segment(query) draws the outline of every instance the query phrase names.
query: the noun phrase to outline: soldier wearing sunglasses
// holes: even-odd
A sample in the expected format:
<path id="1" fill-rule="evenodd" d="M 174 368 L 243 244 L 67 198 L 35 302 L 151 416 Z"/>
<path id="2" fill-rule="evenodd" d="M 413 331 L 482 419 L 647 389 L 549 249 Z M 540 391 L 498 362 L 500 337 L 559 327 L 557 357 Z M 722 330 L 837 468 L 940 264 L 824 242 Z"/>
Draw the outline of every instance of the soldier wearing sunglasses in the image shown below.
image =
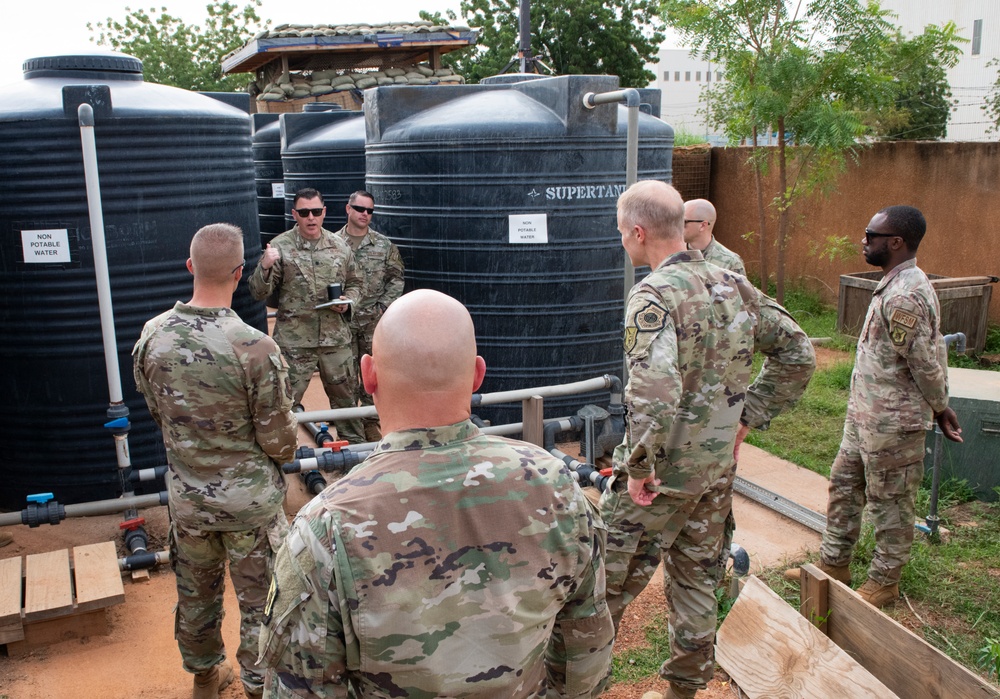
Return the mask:
<path id="1" fill-rule="evenodd" d="M 277 293 L 277 314 L 273 337 L 281 348 L 289 365 L 289 378 L 295 403 L 300 402 L 314 372 L 318 370 L 332 408 L 355 407 L 358 378 L 351 346 L 352 338 L 350 323 L 351 307 L 347 304 L 316 308 L 328 301 L 328 288 L 336 283 L 342 286 L 341 298 L 358 304 L 363 292 L 363 280 L 350 246 L 331 231 L 323 228 L 326 209 L 321 193 L 306 187 L 295 194 L 292 211 L 295 227 L 271 240 L 249 280 L 250 292 L 259 301 Z M 360 419 L 335 421 L 338 437 L 353 443 L 365 442 L 364 429 Z"/>
<path id="2" fill-rule="evenodd" d="M 389 238 L 371 228 L 370 223 L 375 211 L 373 196 L 368 191 L 360 190 L 350 195 L 346 208 L 347 224 L 337 232 L 337 236 L 352 248 L 363 282 L 363 291 L 359 301 L 354 307 L 351 319 L 352 347 L 356 371 L 360 378 L 360 361 L 362 356 L 372 353 L 371 344 L 375 327 L 387 307 L 402 295 L 404 284 L 404 267 L 399 251 Z M 365 419 L 364 425 L 367 438 L 376 442 L 381 436 L 377 419 Z M 362 405 L 372 405 L 372 398 L 364 389 L 359 379 L 357 386 L 357 397 Z"/>

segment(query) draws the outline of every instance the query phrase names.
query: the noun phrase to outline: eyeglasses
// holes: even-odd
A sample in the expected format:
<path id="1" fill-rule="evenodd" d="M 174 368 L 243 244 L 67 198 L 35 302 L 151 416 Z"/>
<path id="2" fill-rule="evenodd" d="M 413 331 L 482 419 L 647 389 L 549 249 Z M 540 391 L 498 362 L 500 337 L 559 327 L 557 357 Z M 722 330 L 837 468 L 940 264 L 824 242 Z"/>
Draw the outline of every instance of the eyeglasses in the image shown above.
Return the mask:
<path id="1" fill-rule="evenodd" d="M 325 206 L 320 208 L 306 208 L 292 209 L 302 218 L 307 218 L 311 215 L 314 217 L 318 218 L 324 214 Z"/>
<path id="2" fill-rule="evenodd" d="M 245 260 L 231 270 L 230 275 L 234 274 L 237 270 L 244 269 L 247 263 L 246 260 Z"/>
<path id="3" fill-rule="evenodd" d="M 686 225 L 689 223 L 700 223 L 705 221 L 703 220 L 693 220 L 685 219 L 684 221 L 684 225 Z"/>
<path id="4" fill-rule="evenodd" d="M 865 231 L 865 238 L 866 242 L 870 242 L 874 238 L 883 237 L 888 238 L 897 237 L 901 237 L 896 234 L 880 233 L 866 228 Z"/>
<path id="5" fill-rule="evenodd" d="M 353 204 L 349 204 L 350 208 L 354 210 L 359 213 L 366 213 L 370 216 L 374 214 L 374 208 L 369 208 Z"/>

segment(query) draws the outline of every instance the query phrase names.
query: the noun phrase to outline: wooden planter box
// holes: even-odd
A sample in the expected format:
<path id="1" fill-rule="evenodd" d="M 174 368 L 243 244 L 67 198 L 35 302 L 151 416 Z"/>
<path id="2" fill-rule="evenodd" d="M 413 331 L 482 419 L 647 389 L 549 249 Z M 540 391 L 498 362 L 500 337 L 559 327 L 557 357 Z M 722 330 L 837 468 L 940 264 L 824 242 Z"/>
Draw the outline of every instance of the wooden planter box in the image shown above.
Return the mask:
<path id="1" fill-rule="evenodd" d="M 992 289 L 991 284 L 997 281 L 995 277 L 984 276 L 951 278 L 938 275 L 928 275 L 937 293 L 941 306 L 941 334 L 963 332 L 967 339 L 967 350 L 980 354 L 985 346 Z M 841 275 L 838 303 L 837 332 L 853 337 L 858 336 L 874 291 L 883 275 L 880 271 Z"/>

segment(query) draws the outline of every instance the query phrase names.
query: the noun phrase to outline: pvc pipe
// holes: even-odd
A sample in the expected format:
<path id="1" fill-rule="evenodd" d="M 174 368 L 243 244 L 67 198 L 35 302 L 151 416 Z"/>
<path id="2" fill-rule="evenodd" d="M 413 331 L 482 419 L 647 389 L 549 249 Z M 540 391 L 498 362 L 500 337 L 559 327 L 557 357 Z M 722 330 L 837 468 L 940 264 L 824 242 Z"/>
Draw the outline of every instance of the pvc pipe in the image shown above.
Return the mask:
<path id="1" fill-rule="evenodd" d="M 946 335 L 943 337 L 946 347 L 950 346 L 952 343 L 956 343 L 956 352 L 960 354 L 964 354 L 966 350 L 966 345 L 967 339 L 965 334 L 961 332 L 957 332 L 955 333 Z"/>
<path id="2" fill-rule="evenodd" d="M 107 257 L 105 232 L 98 171 L 93 108 L 89 103 L 79 105 L 78 112 L 91 231 L 103 342 L 110 401 L 114 403 L 123 403 L 111 294 L 109 267 Z"/>
<path id="3" fill-rule="evenodd" d="M 120 571 L 128 571 L 144 569 L 153 567 L 158 564 L 164 564 L 169 563 L 170 559 L 169 550 L 162 550 L 154 552 L 145 552 L 140 554 L 136 554 L 118 559 L 118 564 Z"/>
<path id="4" fill-rule="evenodd" d="M 94 516 L 120 513 L 132 509 L 158 506 L 167 504 L 167 492 L 158 493 L 77 504 L 65 505 L 66 517 Z M 22 512 L 0 513 L 0 526 L 6 526 L 25 523 L 22 519 Z"/>
<path id="5" fill-rule="evenodd" d="M 554 385 L 485 394 L 473 394 L 472 405 L 474 407 L 521 401 L 538 395 L 544 398 L 573 395 L 620 386 L 620 380 L 610 374 L 599 377 L 566 384 Z M 342 420 L 378 416 L 374 406 L 359 407 L 320 411 L 306 411 L 295 414 L 298 423 L 309 422 Z"/>

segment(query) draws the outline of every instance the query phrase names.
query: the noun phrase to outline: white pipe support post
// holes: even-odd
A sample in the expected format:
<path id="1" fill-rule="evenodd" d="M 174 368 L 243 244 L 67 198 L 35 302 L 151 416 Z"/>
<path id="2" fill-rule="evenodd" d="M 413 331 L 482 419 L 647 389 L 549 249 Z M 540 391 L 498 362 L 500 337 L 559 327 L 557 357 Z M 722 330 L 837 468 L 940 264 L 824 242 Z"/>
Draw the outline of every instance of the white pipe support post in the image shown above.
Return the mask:
<path id="1" fill-rule="evenodd" d="M 122 403 L 123 399 L 115 331 L 105 233 L 99 181 L 93 109 L 89 103 L 79 105 L 78 112 L 92 241 L 107 378 L 111 403 Z"/>

